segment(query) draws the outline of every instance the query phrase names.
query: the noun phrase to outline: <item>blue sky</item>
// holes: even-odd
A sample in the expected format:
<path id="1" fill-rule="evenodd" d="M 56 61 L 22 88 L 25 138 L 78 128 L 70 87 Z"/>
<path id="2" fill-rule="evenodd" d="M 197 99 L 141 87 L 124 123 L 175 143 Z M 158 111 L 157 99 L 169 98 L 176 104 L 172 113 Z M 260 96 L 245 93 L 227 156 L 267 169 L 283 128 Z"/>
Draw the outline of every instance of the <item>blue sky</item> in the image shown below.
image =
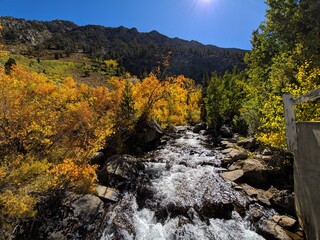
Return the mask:
<path id="1" fill-rule="evenodd" d="M 36 20 L 51 20 L 60 19 L 72 21 L 79 25 L 94 24 L 113 27 L 122 26 L 130 28 L 135 27 L 141 32 L 148 32 L 152 30 L 156 30 L 161 33 L 170 37 L 177 37 L 188 40 L 195 40 L 205 44 L 212 44 L 221 47 L 233 47 L 245 49 L 251 49 L 250 39 L 252 31 L 257 28 L 264 19 L 266 5 L 263 0 L 113 0 L 56 0 L 52 1 L 46 0 L 1 0 L 0 7 L 0 15 Z"/>

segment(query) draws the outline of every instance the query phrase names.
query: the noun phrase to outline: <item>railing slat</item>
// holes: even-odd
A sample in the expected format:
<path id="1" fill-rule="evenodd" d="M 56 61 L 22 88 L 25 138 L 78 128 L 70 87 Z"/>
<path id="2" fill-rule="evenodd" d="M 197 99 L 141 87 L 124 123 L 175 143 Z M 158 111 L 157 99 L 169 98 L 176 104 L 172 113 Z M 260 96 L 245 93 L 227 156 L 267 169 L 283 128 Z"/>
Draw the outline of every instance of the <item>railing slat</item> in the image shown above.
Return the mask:
<path id="1" fill-rule="evenodd" d="M 295 99 L 294 100 L 294 104 L 302 103 L 308 101 L 316 99 L 320 97 L 320 89 L 315 89 L 317 90 L 314 90 L 303 95 Z"/>

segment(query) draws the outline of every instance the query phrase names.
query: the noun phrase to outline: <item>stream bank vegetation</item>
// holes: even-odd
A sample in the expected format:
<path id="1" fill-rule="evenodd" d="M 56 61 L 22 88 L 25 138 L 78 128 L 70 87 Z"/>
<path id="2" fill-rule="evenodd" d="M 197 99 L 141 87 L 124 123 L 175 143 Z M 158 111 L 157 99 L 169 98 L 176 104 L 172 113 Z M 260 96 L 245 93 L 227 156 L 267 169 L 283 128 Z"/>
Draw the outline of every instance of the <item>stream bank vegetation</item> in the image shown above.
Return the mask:
<path id="1" fill-rule="evenodd" d="M 160 80 L 152 73 L 142 81 L 127 74 L 108 77 L 106 86 L 99 86 L 93 87 L 83 83 L 78 83 L 71 77 L 60 76 L 57 82 L 43 73 L 37 73 L 28 69 L 24 66 L 12 62 L 8 68 L 0 67 L 0 200 L 0 222 L 3 233 L 7 239 L 13 236 L 22 222 L 36 217 L 37 207 L 45 197 L 60 190 L 71 190 L 78 193 L 94 193 L 97 180 L 96 174 L 97 166 L 90 164 L 90 159 L 95 152 L 104 148 L 108 138 L 123 129 L 130 131 L 141 118 L 149 119 L 153 118 L 164 127 L 198 122 L 200 117 L 200 109 L 201 89 L 190 79 L 180 76 L 167 78 Z M 10 53 L 2 52 L 2 56 L 10 60 Z"/>

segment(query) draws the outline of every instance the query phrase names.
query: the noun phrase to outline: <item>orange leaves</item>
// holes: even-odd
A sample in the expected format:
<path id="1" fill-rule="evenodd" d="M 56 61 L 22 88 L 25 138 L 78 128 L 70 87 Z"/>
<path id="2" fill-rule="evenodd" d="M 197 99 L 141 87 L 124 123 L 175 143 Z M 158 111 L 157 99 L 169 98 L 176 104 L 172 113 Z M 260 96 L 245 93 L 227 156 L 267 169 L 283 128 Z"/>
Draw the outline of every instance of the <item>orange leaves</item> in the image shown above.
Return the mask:
<path id="1" fill-rule="evenodd" d="M 125 128 L 125 132 L 133 128 L 136 120 L 144 114 L 157 120 L 164 126 L 187 123 L 190 119 L 195 122 L 199 117 L 199 102 L 201 95 L 200 89 L 195 86 L 192 80 L 180 76 L 160 81 L 152 74 L 143 81 L 131 78 L 123 79 L 114 77 L 109 80 L 108 87 L 101 87 L 93 88 L 83 84 L 78 84 L 71 78 L 67 78 L 61 83 L 52 82 L 42 75 L 30 72 L 18 66 L 13 66 L 10 75 L 5 74 L 3 69 L 0 70 L 0 214 L 12 217 L 31 217 L 35 215 L 34 206 L 37 200 L 32 194 L 39 195 L 52 187 L 67 188 L 81 192 L 93 191 L 93 187 L 96 181 L 95 167 L 88 164 L 88 160 L 95 151 L 101 150 L 107 139 L 120 124 L 129 125 Z"/>
<path id="2" fill-rule="evenodd" d="M 105 87 L 92 88 L 84 84 L 77 84 L 72 78 L 68 77 L 60 84 L 49 81 L 43 76 L 35 73 L 29 72 L 18 66 L 14 66 L 11 75 L 7 75 L 2 71 L 0 75 L 0 150 L 32 152 L 49 154 L 49 161 L 53 154 L 48 152 L 61 152 L 61 156 L 55 154 L 54 161 L 73 155 L 80 150 L 86 152 L 86 156 L 103 146 L 104 140 L 111 132 L 112 127 L 118 122 L 117 118 L 123 99 L 123 95 L 127 83 L 132 93 L 132 107 L 135 111 L 132 119 L 136 119 L 144 114 L 157 120 L 164 126 L 180 124 L 185 124 L 189 121 L 196 122 L 199 118 L 200 113 L 199 102 L 201 95 L 200 89 L 195 86 L 193 81 L 182 76 L 170 78 L 160 82 L 154 74 L 141 81 L 130 81 L 114 77 L 108 82 L 110 90 Z"/>
<path id="3" fill-rule="evenodd" d="M 47 173 L 53 177 L 53 181 L 52 185 L 55 187 L 72 188 L 78 192 L 84 193 L 85 192 L 94 192 L 94 185 L 97 180 L 95 172 L 97 167 L 87 164 L 75 159 L 65 159 L 62 163 L 55 166 Z"/>
<path id="4" fill-rule="evenodd" d="M 49 154 L 49 158 L 54 155 L 54 161 L 65 157 L 65 154 L 72 155 L 81 148 L 85 151 L 92 149 L 96 150 L 103 145 L 101 137 L 96 135 L 96 129 L 100 129 L 99 133 L 110 132 L 109 128 L 105 124 L 111 122 L 107 120 L 110 116 L 107 111 L 110 109 L 110 94 L 107 88 L 103 87 L 95 88 L 91 88 L 84 84 L 77 84 L 72 78 L 68 77 L 60 84 L 48 80 L 43 76 L 35 73 L 29 72 L 18 66 L 13 66 L 11 75 L 6 75 L 3 70 L 0 73 L 0 152 L 9 152 L 22 151 L 45 154 Z M 61 152 L 62 156 L 55 155 L 49 152 Z M 102 134 L 105 138 L 107 134 Z"/>
<path id="5" fill-rule="evenodd" d="M 66 77 L 63 82 L 64 86 L 67 88 L 72 88 L 76 87 L 77 84 L 72 77 Z"/>

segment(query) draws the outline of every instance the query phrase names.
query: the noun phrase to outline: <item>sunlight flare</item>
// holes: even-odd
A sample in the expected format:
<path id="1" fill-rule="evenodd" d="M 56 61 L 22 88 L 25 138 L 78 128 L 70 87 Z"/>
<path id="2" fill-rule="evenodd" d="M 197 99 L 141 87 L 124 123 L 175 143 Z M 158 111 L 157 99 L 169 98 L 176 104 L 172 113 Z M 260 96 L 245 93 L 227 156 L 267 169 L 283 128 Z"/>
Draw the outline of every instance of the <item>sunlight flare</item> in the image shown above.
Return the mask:
<path id="1" fill-rule="evenodd" d="M 218 3 L 218 0 L 190 0 L 190 4 L 189 9 L 191 13 L 192 16 L 203 20 L 208 18 L 213 15 L 213 11 L 216 7 Z"/>
<path id="2" fill-rule="evenodd" d="M 212 4 L 214 1 L 215 0 L 197 0 L 198 4 L 201 5 L 207 6 Z"/>
<path id="3" fill-rule="evenodd" d="M 213 1 L 211 0 L 199 0 L 199 2 L 206 4 L 211 3 Z"/>

